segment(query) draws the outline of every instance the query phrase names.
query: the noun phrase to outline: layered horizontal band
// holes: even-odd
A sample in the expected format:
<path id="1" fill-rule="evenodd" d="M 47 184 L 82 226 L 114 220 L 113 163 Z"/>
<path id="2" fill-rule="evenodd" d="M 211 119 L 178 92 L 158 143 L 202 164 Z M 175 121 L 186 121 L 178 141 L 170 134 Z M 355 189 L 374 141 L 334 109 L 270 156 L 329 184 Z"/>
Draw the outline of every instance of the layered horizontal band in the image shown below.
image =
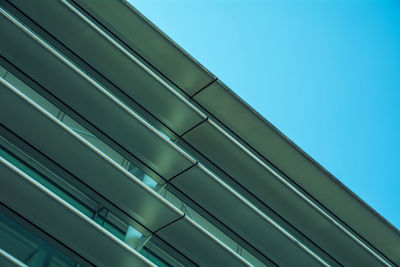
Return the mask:
<path id="1" fill-rule="evenodd" d="M 248 144 L 264 158 L 262 160 L 271 162 L 305 190 L 367 241 L 397 264 L 400 264 L 400 232 L 344 186 L 335 178 L 314 161 L 227 87 L 219 81 L 211 82 L 216 78 L 171 40 L 155 26 L 145 18 L 126 1 L 115 0 L 106 2 L 74 0 L 95 18 L 138 53 L 168 79 L 179 86 L 187 95 L 194 96 L 194 103 L 199 104 L 209 113 L 231 130 L 244 144 Z M 191 78 L 187 83 L 186 78 Z M 193 85 L 191 81 L 197 81 Z"/>
<path id="2" fill-rule="evenodd" d="M 1 21 L 0 32 L 4 38 L 0 47 L 2 54 L 10 61 L 48 90 L 53 95 L 62 101 L 129 152 L 141 158 L 151 168 L 167 180 L 194 164 L 194 160 L 158 132 L 151 126 L 96 82 L 75 66 L 69 61 L 5 11 L 1 10 Z"/>
<path id="3" fill-rule="evenodd" d="M 219 82 L 209 83 L 214 80 L 171 42 L 123 1 L 113 2 L 106 10 L 107 4 L 90 1 L 76 1 L 128 45 L 139 44 L 148 38 L 158 40 L 163 49 L 172 48 L 171 57 L 179 64 L 193 66 L 192 74 L 198 77 L 205 74 L 201 92 L 188 87 L 188 83 L 174 69 L 167 76 L 186 88 L 186 93 L 194 96 L 193 101 L 203 107 L 235 133 L 240 133 L 239 142 L 199 111 L 164 82 L 128 50 L 68 1 L 61 0 L 53 2 L 45 8 L 35 4 L 22 5 L 17 0 L 12 2 L 114 84 L 127 95 L 143 106 L 167 127 L 179 135 L 219 167 L 243 187 L 278 213 L 342 264 L 379 266 L 391 264 L 384 257 L 311 199 L 268 165 L 265 158 L 274 158 L 265 146 L 260 145 L 254 136 L 262 132 L 268 137 L 274 133 L 264 131 L 265 125 L 256 121 L 249 108 L 240 102 Z M 172 183 L 204 208 L 264 254 L 286 263 L 307 266 L 325 263 L 317 255 L 225 184 L 201 166 L 177 146 L 161 135 L 144 120 L 50 46 L 3 10 L 3 25 L 0 30 L 6 41 L 0 47 L 2 54 L 72 109 L 156 172 L 167 182 L 172 179 Z M 193 233 L 201 232 L 199 227 L 175 210 L 168 220 L 148 219 L 154 211 L 150 206 L 142 209 L 144 217 L 123 206 L 130 198 L 115 203 L 151 230 L 162 229 L 158 234 L 167 233 L 167 229 L 176 229 L 169 234 L 164 234 L 162 238 L 168 237 L 172 243 L 190 257 L 203 264 L 220 263 L 214 257 L 204 258 L 186 248 L 187 237 L 175 240 L 174 235 L 189 227 Z M 369 218 L 379 225 L 379 220 L 358 206 L 361 202 L 353 201 L 351 195 L 339 188 L 338 195 L 328 193 L 322 203 L 337 216 L 342 211 L 332 205 L 341 193 L 341 200 L 351 201 L 353 208 L 363 212 L 361 218 Z M 134 36 L 115 16 L 115 11 L 121 12 L 121 16 L 128 20 L 135 20 L 139 31 L 144 33 L 142 37 Z M 319 195 L 317 180 L 309 185 L 303 183 L 305 168 L 299 179 L 293 179 L 312 196 Z M 139 203 L 159 203 L 153 199 L 154 195 L 143 187 L 135 200 Z M 158 59 L 152 57 L 157 53 L 153 48 L 141 47 L 152 55 L 150 59 L 152 65 L 164 72 L 165 57 Z M 235 212 L 229 212 L 228 205 L 234 205 L 255 222 L 249 230 L 248 222 Z M 272 163 L 292 178 L 297 177 L 282 158 L 279 164 Z M 86 173 L 79 173 L 77 161 L 66 164 L 67 160 L 60 157 L 61 165 L 76 169 L 76 177 L 84 177 Z M 234 263 L 243 264 L 242 259 L 230 253 L 224 255 Z M 125 196 L 130 189 L 127 182 L 117 182 Z M 247 123 L 260 130 L 250 132 L 244 127 L 238 127 L 238 121 L 243 125 Z M 391 255 L 395 244 L 387 247 L 382 244 L 384 253 Z M 210 238 L 199 238 L 202 248 L 206 248 Z M 252 146 L 257 153 L 252 152 L 242 144 L 243 140 Z M 92 166 L 111 164 L 94 160 Z M 296 153 L 284 151 L 290 155 L 302 162 Z M 97 190 L 104 190 L 105 182 L 98 184 Z M 75 32 L 69 31 L 67 25 L 74 25 Z M 91 154 L 95 150 L 92 146 L 84 156 Z M 40 148 L 47 153 L 56 153 L 47 148 Z M 55 13 L 59 19 L 56 24 L 52 19 Z M 43 11 L 47 8 L 51 10 L 52 16 Z M 108 196 L 114 199 L 116 190 Z M 121 168 L 122 172 L 126 176 L 131 175 Z M 227 105 L 218 105 L 220 99 Z M 75 140 L 75 148 L 79 146 L 79 142 Z M 159 216 L 165 212 L 161 207 Z M 384 231 L 384 236 L 392 232 Z M 282 251 L 282 247 L 291 249 Z M 298 255 L 291 258 L 286 255 Z M 181 62 L 178 55 L 183 55 Z M 325 184 L 332 184 L 323 180 Z"/>
<path id="4" fill-rule="evenodd" d="M 0 97 L 4 102 L 3 108 L 4 112 L 0 114 L 0 122 L 6 127 L 59 164 L 122 210 L 127 214 L 167 241 L 172 243 L 188 257 L 195 260 L 200 265 L 207 263 L 218 265 L 222 259 L 231 266 L 247 266 L 247 262 L 233 251 L 205 231 L 196 223 L 189 219 L 184 217 L 182 213 L 171 205 L 132 175 L 90 144 L 77 134 L 29 99 L 3 79 L 0 78 Z M 192 236 L 196 236 L 195 243 Z"/>
<path id="5" fill-rule="evenodd" d="M 110 266 L 116 265 L 121 266 L 155 266 L 137 252 L 92 221 L 73 207 L 12 165 L 12 164 L 0 157 L 0 198 L 2 203 L 11 208 L 19 214 L 63 243 L 70 247 L 80 255 L 86 258 L 95 265 Z"/>
<path id="6" fill-rule="evenodd" d="M 133 55 L 87 18 L 71 4 L 66 1 L 60 1 L 29 3 L 14 2 L 18 7 L 70 49 L 77 54 L 86 62 L 93 67 L 122 91 L 152 113 L 157 118 L 178 135 L 182 134 L 203 120 L 205 116 L 150 70 Z M 53 20 L 56 15 L 57 21 Z"/>

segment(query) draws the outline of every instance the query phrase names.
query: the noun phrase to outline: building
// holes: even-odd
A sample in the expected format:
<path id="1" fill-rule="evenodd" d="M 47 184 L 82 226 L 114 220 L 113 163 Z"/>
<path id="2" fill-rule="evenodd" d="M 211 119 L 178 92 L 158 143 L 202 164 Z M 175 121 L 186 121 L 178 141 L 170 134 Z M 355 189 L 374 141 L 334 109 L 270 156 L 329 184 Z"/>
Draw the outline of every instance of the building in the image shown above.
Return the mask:
<path id="1" fill-rule="evenodd" d="M 400 266 L 400 232 L 314 161 L 125 1 L 121 0 L 69 0 L 35 1 L 0 0 L 0 202 L 0 266 L 239 266 Z"/>

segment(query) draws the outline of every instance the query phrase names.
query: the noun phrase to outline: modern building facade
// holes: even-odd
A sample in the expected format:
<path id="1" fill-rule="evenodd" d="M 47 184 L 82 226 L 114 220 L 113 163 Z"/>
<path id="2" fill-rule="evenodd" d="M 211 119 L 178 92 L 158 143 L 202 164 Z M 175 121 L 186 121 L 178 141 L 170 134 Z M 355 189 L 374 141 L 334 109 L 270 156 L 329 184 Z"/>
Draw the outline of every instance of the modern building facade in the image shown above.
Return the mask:
<path id="1" fill-rule="evenodd" d="M 0 0 L 0 266 L 365 266 L 400 266 L 400 232 L 308 156 L 124 0 L 62 0 L 44 1 Z"/>

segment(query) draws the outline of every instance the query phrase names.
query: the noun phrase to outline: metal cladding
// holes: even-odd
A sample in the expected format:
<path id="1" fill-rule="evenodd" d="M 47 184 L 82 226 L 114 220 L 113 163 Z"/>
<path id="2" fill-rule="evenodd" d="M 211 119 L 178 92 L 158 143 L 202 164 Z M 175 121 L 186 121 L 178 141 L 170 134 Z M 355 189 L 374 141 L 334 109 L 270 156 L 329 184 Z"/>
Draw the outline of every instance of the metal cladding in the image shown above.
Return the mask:
<path id="1" fill-rule="evenodd" d="M 0 0 L 0 230 L 0 264 L 8 266 L 112 266 L 400 266 L 400 233 L 303 152 L 124 0 L 74 0 L 34 1 Z"/>

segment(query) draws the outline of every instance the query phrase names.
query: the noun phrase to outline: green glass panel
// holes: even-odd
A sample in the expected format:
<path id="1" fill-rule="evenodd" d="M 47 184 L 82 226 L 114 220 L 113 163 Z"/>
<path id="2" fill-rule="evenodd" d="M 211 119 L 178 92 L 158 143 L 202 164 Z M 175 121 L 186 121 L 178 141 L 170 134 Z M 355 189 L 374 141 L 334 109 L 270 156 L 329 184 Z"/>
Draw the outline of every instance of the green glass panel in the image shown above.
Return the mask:
<path id="1" fill-rule="evenodd" d="M 7 70 L 3 67 L 0 65 L 0 77 L 4 77 L 7 72 Z"/>
<path id="2" fill-rule="evenodd" d="M 139 170 L 140 173 L 143 173 L 143 177 L 136 177 L 141 180 L 145 179 L 146 180 L 145 184 L 151 188 L 155 189 L 159 187 L 158 183 L 139 168 L 134 164 L 126 160 L 122 155 L 117 152 L 112 148 L 99 139 L 88 130 L 80 124 L 51 103 L 49 101 L 23 82 L 16 76 L 0 66 L 0 74 L 2 70 L 5 74 L 7 72 L 5 79 L 22 93 L 28 97 L 33 101 L 51 114 L 73 130 L 88 142 L 94 146 L 117 163 L 121 165 L 126 161 L 126 167 L 124 167 L 134 175 L 137 175 L 133 170 Z M 87 214 L 86 211 L 83 213 Z"/>
<path id="3" fill-rule="evenodd" d="M 38 267 L 42 266 L 41 261 L 45 260 L 48 264 L 48 266 L 58 266 L 73 267 L 77 266 L 75 261 L 71 259 L 26 229 L 21 225 L 0 212 L 0 248 L 2 249 L 20 261 L 32 267 Z"/>
<path id="4" fill-rule="evenodd" d="M 8 82 L 33 101 L 37 104 L 39 105 L 54 116 L 55 116 L 59 113 L 59 109 L 39 94 L 34 90 L 19 79 L 14 75 L 11 73 L 9 71 L 5 77 L 5 80 Z"/>
<path id="5" fill-rule="evenodd" d="M 50 181 L 42 176 L 22 162 L 14 156 L 6 151 L 0 145 L 0 155 L 14 165 L 19 169 L 34 179 L 64 200 L 89 217 L 93 217 L 93 212 L 84 205 L 55 185 Z"/>
<path id="6" fill-rule="evenodd" d="M 163 260 L 154 253 L 148 248 L 144 247 L 140 252 L 141 254 L 151 261 L 151 262 L 160 267 L 171 267 L 173 266 L 169 264 Z"/>
<path id="7" fill-rule="evenodd" d="M 123 241 L 124 241 L 124 239 L 125 233 L 123 232 L 115 226 L 106 221 L 105 221 L 102 226 L 111 233 L 118 238 Z"/>

